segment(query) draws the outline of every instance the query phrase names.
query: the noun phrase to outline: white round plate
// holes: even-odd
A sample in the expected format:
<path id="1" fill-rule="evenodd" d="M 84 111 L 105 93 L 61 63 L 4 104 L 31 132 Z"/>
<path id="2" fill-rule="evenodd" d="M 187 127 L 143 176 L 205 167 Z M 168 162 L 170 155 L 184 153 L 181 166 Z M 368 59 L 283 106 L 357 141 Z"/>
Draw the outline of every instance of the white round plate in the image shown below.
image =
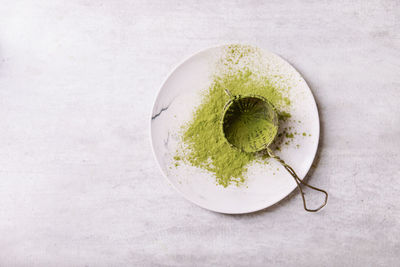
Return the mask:
<path id="1" fill-rule="evenodd" d="M 255 163 L 249 167 L 246 177 L 246 182 L 241 186 L 232 185 L 225 188 L 216 184 L 215 176 L 207 171 L 185 164 L 175 167 L 173 158 L 179 145 L 182 125 L 191 119 L 194 111 L 201 102 L 201 93 L 208 89 L 212 81 L 212 76 L 216 63 L 220 58 L 226 46 L 219 46 L 206 49 L 193 55 L 175 68 L 162 85 L 157 96 L 153 107 L 151 121 L 151 137 L 154 154 L 162 172 L 168 180 L 185 198 L 203 208 L 217 212 L 232 214 L 237 214 L 253 212 L 266 208 L 282 200 L 296 188 L 296 183 L 290 175 L 277 161 L 269 159 L 269 164 Z M 317 107 L 310 89 L 299 73 L 286 61 L 275 54 L 262 50 L 263 56 L 267 59 L 266 64 L 273 66 L 272 71 L 281 77 L 285 77 L 291 84 L 290 97 L 291 103 L 290 107 L 291 119 L 287 126 L 295 126 L 298 133 L 306 132 L 308 136 L 296 135 L 289 146 L 282 146 L 281 151 L 275 152 L 293 168 L 301 179 L 305 177 L 311 166 L 317 150 L 319 138 L 319 120 Z M 301 208 L 301 203 L 295 203 Z"/>

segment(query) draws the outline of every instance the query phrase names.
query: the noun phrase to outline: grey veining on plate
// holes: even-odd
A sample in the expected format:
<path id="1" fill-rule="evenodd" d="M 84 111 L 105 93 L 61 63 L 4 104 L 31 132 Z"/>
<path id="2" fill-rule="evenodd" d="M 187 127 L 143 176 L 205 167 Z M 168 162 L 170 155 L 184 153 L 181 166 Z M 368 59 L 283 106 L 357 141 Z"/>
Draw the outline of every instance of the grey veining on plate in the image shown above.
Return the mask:
<path id="1" fill-rule="evenodd" d="M 67 1 L 3 1 L 0 10 L 0 266 L 331 266 L 398 266 L 400 259 L 400 115 L 400 4 L 398 0 L 348 1 L 153 1 L 107 1 L 77 0 Z M 304 213 L 298 191 L 277 205 L 258 213 L 239 216 L 221 215 L 201 209 L 182 198 L 163 178 L 153 157 L 149 139 L 149 117 L 164 116 L 170 101 L 150 112 L 155 96 L 166 75 L 184 58 L 206 47 L 231 42 L 255 44 L 281 55 L 298 69 L 310 86 L 318 104 L 321 123 L 320 149 L 309 179 L 315 185 L 326 189 L 330 194 L 328 206 L 321 213 Z"/>
<path id="2" fill-rule="evenodd" d="M 161 108 L 161 110 L 160 111 L 153 115 L 151 119 L 153 120 L 157 118 L 160 114 L 161 116 L 161 113 L 167 110 L 169 106 L 168 106 Z"/>

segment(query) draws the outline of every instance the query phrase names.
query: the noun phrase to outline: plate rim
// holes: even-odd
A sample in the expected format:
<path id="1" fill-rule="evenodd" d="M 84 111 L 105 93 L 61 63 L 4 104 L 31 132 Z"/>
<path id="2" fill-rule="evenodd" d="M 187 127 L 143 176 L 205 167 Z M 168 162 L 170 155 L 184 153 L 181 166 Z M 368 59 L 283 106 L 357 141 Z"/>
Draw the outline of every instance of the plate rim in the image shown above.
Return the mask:
<path id="1" fill-rule="evenodd" d="M 291 63 L 281 56 L 265 48 L 258 45 L 245 43 L 225 43 L 221 44 L 209 46 L 191 54 L 180 61 L 169 71 L 163 80 L 153 100 L 149 119 L 149 134 L 152 153 L 158 168 L 162 175 L 166 180 L 168 184 L 172 186 L 184 199 L 206 210 L 224 214 L 229 214 L 234 215 L 254 213 L 271 207 L 279 203 L 293 192 L 298 187 L 295 183 L 292 189 L 287 194 L 285 193 L 273 203 L 267 203 L 261 207 L 256 207 L 252 209 L 248 209 L 247 211 L 240 211 L 236 212 L 232 211 L 228 212 L 219 210 L 216 208 L 207 207 L 199 203 L 195 200 L 190 199 L 174 185 L 163 170 L 157 157 L 153 143 L 152 132 L 152 119 L 155 109 L 155 105 L 164 86 L 168 80 L 178 68 L 195 56 L 206 51 L 231 45 L 238 45 L 251 46 L 273 55 L 288 64 L 299 76 L 302 81 L 304 81 L 312 97 L 313 108 L 317 117 L 317 143 L 314 150 L 310 166 L 303 177 L 299 177 L 302 181 L 309 173 L 318 151 L 320 143 L 320 131 L 321 129 L 319 112 L 315 97 L 308 83 L 301 74 Z"/>

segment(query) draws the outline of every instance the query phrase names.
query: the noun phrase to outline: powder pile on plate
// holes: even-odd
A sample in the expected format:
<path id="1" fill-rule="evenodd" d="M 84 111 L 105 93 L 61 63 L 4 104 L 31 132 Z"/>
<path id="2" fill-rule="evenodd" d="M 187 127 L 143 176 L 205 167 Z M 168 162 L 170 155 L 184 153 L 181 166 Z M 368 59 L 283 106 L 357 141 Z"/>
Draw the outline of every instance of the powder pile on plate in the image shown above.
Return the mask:
<path id="1" fill-rule="evenodd" d="M 248 170 L 248 166 L 256 159 L 260 160 L 261 158 L 254 154 L 242 152 L 231 147 L 226 141 L 221 130 L 221 118 L 225 104 L 230 100 L 223 89 L 227 88 L 234 95 L 258 95 L 262 96 L 272 103 L 279 113 L 288 115 L 285 111 L 291 105 L 288 96 L 289 88 L 283 83 L 277 83 L 272 81 L 270 76 L 265 74 L 265 70 L 260 62 L 261 52 L 256 48 L 250 46 L 236 45 L 232 45 L 227 47 L 219 62 L 211 85 L 202 97 L 202 102 L 193 113 L 193 118 L 182 127 L 182 147 L 176 151 L 175 161 L 183 161 L 197 167 L 207 170 L 215 175 L 217 184 L 227 187 L 231 184 L 241 185 L 245 180 L 245 174 Z"/>

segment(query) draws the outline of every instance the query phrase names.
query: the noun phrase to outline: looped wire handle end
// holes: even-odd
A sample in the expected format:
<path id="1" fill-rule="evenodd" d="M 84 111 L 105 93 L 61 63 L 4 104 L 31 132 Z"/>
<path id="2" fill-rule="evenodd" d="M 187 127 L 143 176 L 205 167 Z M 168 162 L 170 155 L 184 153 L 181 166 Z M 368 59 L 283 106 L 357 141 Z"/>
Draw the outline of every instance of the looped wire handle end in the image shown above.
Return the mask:
<path id="1" fill-rule="evenodd" d="M 298 188 L 299 188 L 303 202 L 304 209 L 309 212 L 316 212 L 320 210 L 325 206 L 326 206 L 328 198 L 328 193 L 324 190 L 310 185 L 300 179 L 292 168 L 288 165 L 279 157 L 274 154 L 271 149 L 267 147 L 267 152 L 269 156 L 279 161 L 284 167 L 292 176 L 295 180 Z M 321 192 L 325 194 L 325 199 L 323 204 L 322 205 L 315 209 L 308 209 L 307 207 L 305 198 L 304 193 L 302 189 L 301 184 L 317 191 Z"/>

